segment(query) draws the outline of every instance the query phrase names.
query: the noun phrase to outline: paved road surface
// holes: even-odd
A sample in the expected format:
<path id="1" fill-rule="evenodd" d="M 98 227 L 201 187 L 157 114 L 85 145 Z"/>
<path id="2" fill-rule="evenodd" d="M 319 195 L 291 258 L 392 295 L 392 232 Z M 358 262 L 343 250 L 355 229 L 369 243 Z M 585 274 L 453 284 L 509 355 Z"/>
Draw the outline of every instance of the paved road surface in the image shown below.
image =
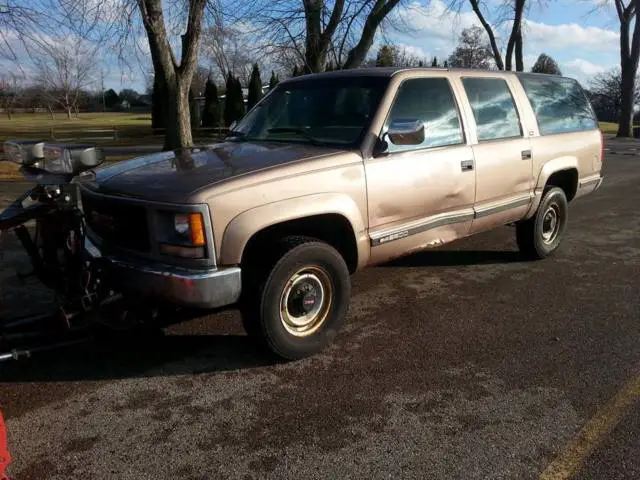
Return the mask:
<path id="1" fill-rule="evenodd" d="M 507 227 L 359 273 L 353 280 L 354 294 L 346 327 L 330 350 L 313 358 L 290 364 L 272 364 L 251 350 L 234 311 L 198 319 L 167 329 L 166 336 L 137 345 L 89 346 L 57 356 L 44 356 L 25 363 L 0 366 L 0 402 L 8 419 L 9 440 L 14 459 L 12 473 L 16 479 L 73 479 L 337 478 L 496 479 L 531 478 L 640 479 L 640 293 L 640 158 L 632 149 L 636 144 L 610 142 L 603 187 L 597 194 L 572 203 L 569 233 L 557 257 L 541 262 L 523 263 L 516 250 L 513 229 Z M 11 299 L 23 304 L 45 302 L 46 293 L 34 291 L 22 295 L 6 274 L 1 276 Z M 20 259 L 9 250 L 5 266 Z"/>

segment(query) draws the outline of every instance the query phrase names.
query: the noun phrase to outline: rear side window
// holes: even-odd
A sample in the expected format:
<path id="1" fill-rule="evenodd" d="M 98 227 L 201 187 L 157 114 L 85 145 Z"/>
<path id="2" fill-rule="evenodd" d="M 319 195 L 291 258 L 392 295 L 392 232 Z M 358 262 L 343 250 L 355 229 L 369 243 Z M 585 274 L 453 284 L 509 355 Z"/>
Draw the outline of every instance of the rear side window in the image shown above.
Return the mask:
<path id="1" fill-rule="evenodd" d="M 523 75 L 519 78 L 536 115 L 541 136 L 546 135 L 590 130 L 598 128 L 597 121 L 585 93 L 576 80 L 559 77 L 544 77 Z"/>
<path id="2" fill-rule="evenodd" d="M 512 95 L 505 80 L 497 78 L 462 78 L 463 84 L 472 108 L 477 128 L 478 141 L 483 141 L 517 137 L 522 135 L 519 117 Z"/>
<path id="3" fill-rule="evenodd" d="M 408 119 L 417 119 L 424 123 L 425 133 L 425 141 L 420 145 L 399 145 L 389 144 L 389 152 L 395 152 L 452 145 L 463 143 L 463 135 L 457 107 L 451 88 L 447 79 L 443 78 L 418 78 L 404 81 L 401 85 L 391 110 L 386 126 L 388 127 L 393 120 Z"/>

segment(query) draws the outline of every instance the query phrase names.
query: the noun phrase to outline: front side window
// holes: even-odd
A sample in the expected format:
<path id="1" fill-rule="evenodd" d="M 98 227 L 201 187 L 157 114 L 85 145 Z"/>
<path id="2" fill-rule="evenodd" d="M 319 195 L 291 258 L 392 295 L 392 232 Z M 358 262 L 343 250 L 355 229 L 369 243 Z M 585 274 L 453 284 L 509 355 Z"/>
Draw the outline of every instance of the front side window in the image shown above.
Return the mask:
<path id="1" fill-rule="evenodd" d="M 598 128 L 597 122 L 585 93 L 577 81 L 561 77 L 546 76 L 520 75 L 520 80 L 536 115 L 541 135 L 574 132 L 594 129 Z"/>
<path id="2" fill-rule="evenodd" d="M 358 147 L 368 129 L 390 79 L 383 77 L 343 77 L 306 80 L 280 84 L 237 124 L 233 133 L 237 140 L 306 143 L 346 147 Z"/>
<path id="3" fill-rule="evenodd" d="M 444 78 L 417 78 L 406 80 L 401 84 L 386 124 L 385 129 L 394 121 L 411 119 L 418 120 L 424 124 L 425 139 L 421 145 L 395 145 L 389 142 L 388 152 L 395 152 L 460 144 L 464 141 L 458 109 L 448 80 Z"/>
<path id="4" fill-rule="evenodd" d="M 462 79 L 467 95 L 472 108 L 477 128 L 478 141 L 484 141 L 516 137 L 520 137 L 522 133 L 517 109 L 506 81 L 498 78 L 469 78 Z"/>

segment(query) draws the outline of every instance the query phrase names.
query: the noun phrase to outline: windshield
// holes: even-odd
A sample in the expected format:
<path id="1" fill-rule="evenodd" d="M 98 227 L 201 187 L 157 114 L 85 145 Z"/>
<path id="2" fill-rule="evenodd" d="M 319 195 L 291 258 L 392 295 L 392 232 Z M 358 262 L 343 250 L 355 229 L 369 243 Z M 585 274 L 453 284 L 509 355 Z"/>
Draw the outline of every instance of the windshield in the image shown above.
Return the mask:
<path id="1" fill-rule="evenodd" d="M 388 82 L 387 77 L 335 77 L 337 78 L 314 79 L 279 85 L 255 108 L 245 116 L 233 130 L 233 136 L 238 140 L 295 142 L 337 146 L 359 147 L 365 133 L 375 113 Z"/>

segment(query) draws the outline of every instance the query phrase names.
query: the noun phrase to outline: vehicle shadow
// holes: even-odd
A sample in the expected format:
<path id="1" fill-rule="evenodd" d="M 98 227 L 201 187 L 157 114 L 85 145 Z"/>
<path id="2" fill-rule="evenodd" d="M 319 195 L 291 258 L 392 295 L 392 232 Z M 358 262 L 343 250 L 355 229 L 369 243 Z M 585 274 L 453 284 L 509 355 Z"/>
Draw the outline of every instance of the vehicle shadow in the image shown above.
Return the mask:
<path id="1" fill-rule="evenodd" d="M 438 266 L 459 266 L 489 264 L 501 264 L 523 262 L 526 260 L 519 251 L 501 251 L 479 250 L 443 250 L 435 249 L 433 250 L 423 251 L 382 264 L 381 267 L 415 267 Z"/>
<path id="2" fill-rule="evenodd" d="M 138 338 L 119 342 L 106 342 L 102 340 L 91 340 L 75 346 L 39 353 L 28 359 L 0 363 L 0 382 L 88 381 L 210 373 L 242 370 L 278 364 L 280 360 L 257 346 L 251 338 L 245 335 L 218 335 L 214 334 L 192 335 L 172 335 L 159 331 Z"/>

